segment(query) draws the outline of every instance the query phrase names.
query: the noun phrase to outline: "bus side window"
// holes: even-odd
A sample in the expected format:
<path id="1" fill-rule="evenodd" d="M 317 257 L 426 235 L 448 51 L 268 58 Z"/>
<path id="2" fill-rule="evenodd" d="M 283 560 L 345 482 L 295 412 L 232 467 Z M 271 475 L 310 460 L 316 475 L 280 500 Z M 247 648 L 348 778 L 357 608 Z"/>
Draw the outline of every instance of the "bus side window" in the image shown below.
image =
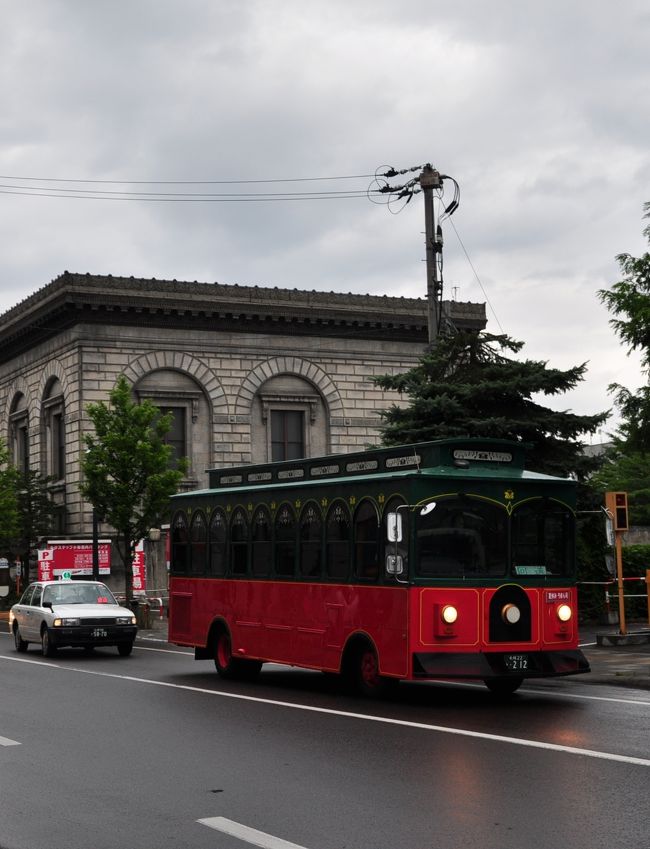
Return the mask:
<path id="1" fill-rule="evenodd" d="M 231 520 L 230 531 L 231 569 L 233 575 L 246 575 L 247 570 L 248 550 L 248 526 L 246 516 L 243 509 L 237 508 L 233 513 Z"/>
<path id="2" fill-rule="evenodd" d="M 227 526 L 225 514 L 218 508 L 214 510 L 211 518 L 209 531 L 210 565 L 210 571 L 212 575 L 222 576 L 226 574 L 227 558 Z"/>
<path id="3" fill-rule="evenodd" d="M 358 578 L 368 580 L 376 580 L 379 574 L 379 532 L 380 528 L 378 512 L 373 502 L 369 499 L 363 499 L 359 505 L 354 515 L 354 535 L 355 573 Z"/>
<path id="4" fill-rule="evenodd" d="M 189 539 L 188 534 L 187 519 L 184 511 L 178 511 L 172 519 L 171 564 L 170 568 L 173 573 L 186 574 L 188 570 L 188 543 Z"/>
<path id="5" fill-rule="evenodd" d="M 308 502 L 303 509 L 300 518 L 300 572 L 303 577 L 321 577 L 321 561 L 323 524 L 319 508 L 315 502 Z"/>
<path id="6" fill-rule="evenodd" d="M 252 522 L 251 545 L 251 554 L 252 572 L 254 576 L 263 577 L 269 574 L 272 557 L 272 550 L 270 517 L 265 507 L 259 507 L 255 512 Z"/>
<path id="7" fill-rule="evenodd" d="M 191 557 L 191 570 L 192 574 L 201 575 L 205 574 L 207 563 L 207 526 L 205 516 L 202 510 L 196 510 L 192 516 L 190 527 Z"/>
<path id="8" fill-rule="evenodd" d="M 348 579 L 350 563 L 350 539 L 351 524 L 349 511 L 346 504 L 342 501 L 336 501 L 331 506 L 327 514 L 326 529 L 326 572 L 328 577 L 341 580 Z"/>
<path id="9" fill-rule="evenodd" d="M 296 559 L 296 540 L 297 526 L 295 513 L 290 505 L 284 503 L 278 511 L 275 520 L 275 574 L 280 577 L 293 577 L 295 573 Z"/>

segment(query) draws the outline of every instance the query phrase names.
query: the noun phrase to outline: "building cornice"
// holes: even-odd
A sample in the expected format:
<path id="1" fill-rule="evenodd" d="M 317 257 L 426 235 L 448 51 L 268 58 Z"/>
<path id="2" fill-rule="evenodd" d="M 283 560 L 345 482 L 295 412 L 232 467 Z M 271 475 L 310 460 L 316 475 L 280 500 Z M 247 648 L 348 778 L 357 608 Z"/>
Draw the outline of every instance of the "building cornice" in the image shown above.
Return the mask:
<path id="1" fill-rule="evenodd" d="M 244 286 L 239 285 L 105 276 L 65 272 L 51 282 L 0 316 L 0 361 L 4 361 L 76 324 L 91 323 L 186 328 L 204 330 L 292 335 L 349 336 L 427 343 L 427 307 L 424 299 Z M 450 302 L 445 305 L 455 323 L 465 328 L 480 330 L 486 325 L 484 304 Z"/>

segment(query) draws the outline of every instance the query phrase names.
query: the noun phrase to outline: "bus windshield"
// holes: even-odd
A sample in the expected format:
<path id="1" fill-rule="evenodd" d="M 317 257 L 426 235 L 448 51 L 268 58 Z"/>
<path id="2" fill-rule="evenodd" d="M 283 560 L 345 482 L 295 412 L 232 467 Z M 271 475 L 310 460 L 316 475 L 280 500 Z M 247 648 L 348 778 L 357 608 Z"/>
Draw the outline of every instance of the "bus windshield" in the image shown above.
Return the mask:
<path id="1" fill-rule="evenodd" d="M 570 509 L 555 500 L 539 498 L 526 503 L 514 510 L 512 518 L 512 554 L 513 572 L 515 576 L 552 575 L 562 576 L 572 574 L 574 567 L 574 552 L 573 545 L 574 519 Z"/>
<path id="2" fill-rule="evenodd" d="M 433 508 L 416 514 L 417 558 L 417 573 L 421 577 L 497 576 L 506 575 L 508 559 L 507 514 L 502 508 L 489 502 L 473 498 L 460 496 L 438 500 Z"/>

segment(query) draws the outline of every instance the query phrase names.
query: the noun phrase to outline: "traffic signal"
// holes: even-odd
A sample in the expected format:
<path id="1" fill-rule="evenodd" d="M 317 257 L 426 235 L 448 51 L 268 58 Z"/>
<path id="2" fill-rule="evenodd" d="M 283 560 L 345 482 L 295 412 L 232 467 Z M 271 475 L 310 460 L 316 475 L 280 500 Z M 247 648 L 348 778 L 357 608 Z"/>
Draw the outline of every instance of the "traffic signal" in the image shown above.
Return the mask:
<path id="1" fill-rule="evenodd" d="M 615 531 L 625 531 L 629 530 L 627 492 L 605 492 L 606 508 L 612 518 Z"/>

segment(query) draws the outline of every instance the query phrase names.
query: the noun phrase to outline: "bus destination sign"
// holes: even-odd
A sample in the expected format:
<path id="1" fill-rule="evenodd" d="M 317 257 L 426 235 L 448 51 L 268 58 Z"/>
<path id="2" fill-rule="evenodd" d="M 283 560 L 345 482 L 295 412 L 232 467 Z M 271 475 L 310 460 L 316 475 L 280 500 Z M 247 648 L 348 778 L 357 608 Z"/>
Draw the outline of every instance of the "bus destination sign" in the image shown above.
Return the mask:
<path id="1" fill-rule="evenodd" d="M 460 460 L 477 461 L 507 463 L 511 463 L 513 458 L 512 454 L 508 452 L 490 451 L 480 450 L 454 449 L 452 458 Z"/>

